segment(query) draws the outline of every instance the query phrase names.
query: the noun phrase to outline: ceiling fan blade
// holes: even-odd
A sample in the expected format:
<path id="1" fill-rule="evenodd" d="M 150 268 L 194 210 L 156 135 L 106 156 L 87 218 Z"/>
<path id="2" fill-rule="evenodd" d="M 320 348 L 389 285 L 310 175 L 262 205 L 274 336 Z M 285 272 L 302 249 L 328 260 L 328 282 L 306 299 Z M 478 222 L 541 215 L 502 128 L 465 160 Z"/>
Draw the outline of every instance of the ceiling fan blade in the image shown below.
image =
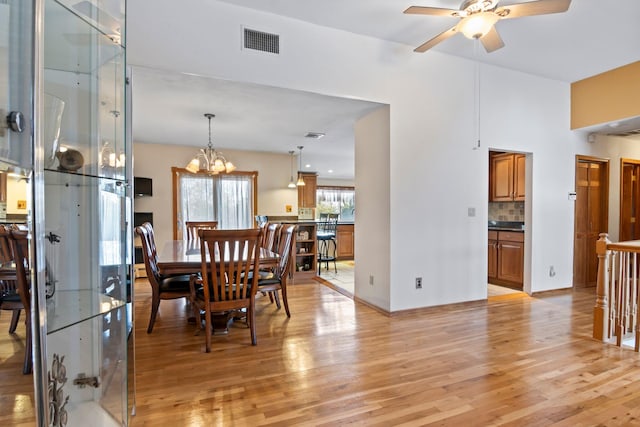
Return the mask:
<path id="1" fill-rule="evenodd" d="M 415 52 L 424 52 L 457 33 L 455 26 L 443 32 L 414 49 Z"/>
<path id="2" fill-rule="evenodd" d="M 572 0 L 538 0 L 529 2 L 505 6 L 497 9 L 496 13 L 502 16 L 503 19 L 508 19 L 536 15 L 559 13 L 567 11 Z M 504 15 L 502 14 L 508 10 L 508 14 Z"/>
<path id="3" fill-rule="evenodd" d="M 501 48 L 505 45 L 494 25 L 489 32 L 482 37 L 480 39 L 486 51 L 489 53 Z"/>
<path id="4" fill-rule="evenodd" d="M 412 6 L 408 8 L 402 13 L 409 14 L 416 14 L 425 15 L 440 16 L 457 17 L 460 11 L 455 9 L 450 9 L 430 7 Z"/>

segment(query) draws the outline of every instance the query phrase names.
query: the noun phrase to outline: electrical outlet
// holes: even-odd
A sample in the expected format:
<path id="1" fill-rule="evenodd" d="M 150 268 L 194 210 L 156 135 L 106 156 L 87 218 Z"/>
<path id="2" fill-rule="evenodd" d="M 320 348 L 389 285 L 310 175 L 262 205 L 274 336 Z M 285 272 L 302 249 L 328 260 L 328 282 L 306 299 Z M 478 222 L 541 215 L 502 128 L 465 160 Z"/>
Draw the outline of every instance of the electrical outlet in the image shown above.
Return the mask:
<path id="1" fill-rule="evenodd" d="M 422 277 L 416 277 L 415 282 L 416 289 L 422 289 Z"/>
<path id="2" fill-rule="evenodd" d="M 369 283 L 372 287 L 374 284 L 374 277 L 375 276 L 371 275 L 369 277 Z"/>

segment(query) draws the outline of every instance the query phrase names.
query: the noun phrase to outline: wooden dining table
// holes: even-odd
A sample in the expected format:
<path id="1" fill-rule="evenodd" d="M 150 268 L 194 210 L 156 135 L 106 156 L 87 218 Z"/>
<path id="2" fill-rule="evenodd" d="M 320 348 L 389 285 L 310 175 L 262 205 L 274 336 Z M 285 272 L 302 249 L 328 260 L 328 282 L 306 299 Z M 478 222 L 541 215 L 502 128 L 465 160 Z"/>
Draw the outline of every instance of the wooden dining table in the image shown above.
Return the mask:
<path id="1" fill-rule="evenodd" d="M 161 274 L 165 275 L 188 274 L 196 273 L 201 271 L 201 259 L 200 244 L 199 240 L 172 240 L 166 242 L 159 253 L 157 265 Z M 259 263 L 261 268 L 271 267 L 277 265 L 279 257 L 277 253 L 264 248 L 259 248 Z M 242 255 L 246 258 L 246 254 Z"/>
<path id="2" fill-rule="evenodd" d="M 192 274 L 201 272 L 201 253 L 199 240 L 172 240 L 165 243 L 158 255 L 158 268 L 161 274 L 165 275 L 186 274 Z M 235 311 L 228 311 L 214 314 L 213 319 L 213 329 L 212 331 L 214 335 L 227 334 L 229 325 L 239 314 Z M 264 248 L 259 248 L 259 263 L 260 267 L 268 268 L 277 265 L 279 257 L 277 253 Z M 188 321 L 195 323 L 195 317 L 189 316 Z M 246 254 L 243 254 L 243 258 L 246 258 Z"/>

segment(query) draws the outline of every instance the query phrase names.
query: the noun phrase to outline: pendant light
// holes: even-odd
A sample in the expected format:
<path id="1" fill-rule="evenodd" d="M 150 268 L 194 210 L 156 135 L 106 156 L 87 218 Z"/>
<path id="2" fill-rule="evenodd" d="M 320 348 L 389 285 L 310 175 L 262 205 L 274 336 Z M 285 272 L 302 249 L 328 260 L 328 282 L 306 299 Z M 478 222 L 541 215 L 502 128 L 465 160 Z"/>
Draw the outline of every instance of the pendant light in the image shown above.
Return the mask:
<path id="1" fill-rule="evenodd" d="M 216 115 L 209 113 L 205 113 L 204 116 L 209 120 L 209 138 L 207 147 L 203 149 L 194 157 L 186 167 L 187 170 L 192 173 L 196 173 L 202 171 L 215 175 L 221 172 L 226 172 L 228 173 L 234 171 L 236 168 L 231 162 L 226 160 L 222 154 L 213 148 L 211 137 L 211 119 Z"/>
<path id="2" fill-rule="evenodd" d="M 305 146 L 298 146 L 299 152 L 300 150 L 299 156 L 299 160 L 298 179 L 296 185 L 299 186 L 305 186 L 305 183 L 301 173 L 302 165 L 302 150 Z"/>
<path id="3" fill-rule="evenodd" d="M 294 156 L 294 152 L 292 149 L 290 152 L 289 150 L 290 160 L 290 181 L 288 185 L 288 188 L 296 188 L 296 183 L 293 178 L 293 166 Z"/>

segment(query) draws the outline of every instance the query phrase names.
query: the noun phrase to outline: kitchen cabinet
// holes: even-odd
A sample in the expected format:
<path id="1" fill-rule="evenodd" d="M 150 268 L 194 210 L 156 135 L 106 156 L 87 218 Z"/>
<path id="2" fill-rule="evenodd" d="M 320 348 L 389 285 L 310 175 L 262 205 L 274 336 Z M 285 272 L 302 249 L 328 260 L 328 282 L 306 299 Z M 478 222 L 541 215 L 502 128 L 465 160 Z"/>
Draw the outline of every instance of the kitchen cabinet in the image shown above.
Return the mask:
<path id="1" fill-rule="evenodd" d="M 488 238 L 488 280 L 490 283 L 499 284 L 522 289 L 523 281 L 524 251 L 524 232 L 500 231 L 490 230 Z"/>
<path id="2" fill-rule="evenodd" d="M 317 173 L 299 173 L 305 183 L 305 186 L 298 186 L 298 207 L 309 208 L 316 208 L 316 199 L 317 177 Z"/>
<path id="3" fill-rule="evenodd" d="M 489 281 L 497 277 L 497 262 L 498 258 L 497 251 L 498 251 L 497 247 L 498 233 L 497 231 L 489 230 L 488 235 L 488 275 Z"/>
<path id="4" fill-rule="evenodd" d="M 510 201 L 525 201 L 525 186 L 526 156 L 523 154 L 490 152 L 489 182 L 489 202 Z"/>
<path id="5" fill-rule="evenodd" d="M 349 260 L 354 258 L 354 224 L 338 224 L 336 230 L 336 239 L 337 241 L 336 256 L 338 260 Z"/>

